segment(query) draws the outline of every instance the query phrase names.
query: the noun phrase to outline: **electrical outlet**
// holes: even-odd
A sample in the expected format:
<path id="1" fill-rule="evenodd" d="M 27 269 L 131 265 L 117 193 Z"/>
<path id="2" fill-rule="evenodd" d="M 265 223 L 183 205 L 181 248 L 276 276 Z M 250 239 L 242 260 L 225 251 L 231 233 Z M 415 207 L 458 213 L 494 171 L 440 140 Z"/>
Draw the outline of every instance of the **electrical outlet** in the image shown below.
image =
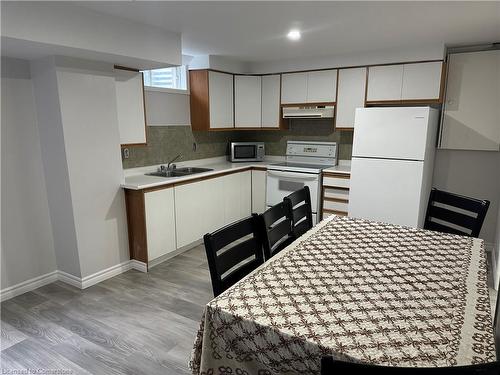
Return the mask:
<path id="1" fill-rule="evenodd" d="M 128 148 L 123 148 L 122 151 L 122 158 L 124 159 L 128 159 L 130 155 L 129 150 Z"/>

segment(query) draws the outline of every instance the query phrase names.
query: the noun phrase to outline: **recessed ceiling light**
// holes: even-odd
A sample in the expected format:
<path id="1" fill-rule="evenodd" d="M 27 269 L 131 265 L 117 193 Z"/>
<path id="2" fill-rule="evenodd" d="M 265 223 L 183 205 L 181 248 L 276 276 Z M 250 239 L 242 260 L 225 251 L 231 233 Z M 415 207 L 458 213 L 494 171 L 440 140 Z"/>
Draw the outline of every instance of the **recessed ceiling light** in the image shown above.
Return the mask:
<path id="1" fill-rule="evenodd" d="M 301 38 L 301 34 L 299 30 L 297 29 L 291 29 L 287 35 L 287 37 L 291 40 L 295 41 L 300 39 Z"/>

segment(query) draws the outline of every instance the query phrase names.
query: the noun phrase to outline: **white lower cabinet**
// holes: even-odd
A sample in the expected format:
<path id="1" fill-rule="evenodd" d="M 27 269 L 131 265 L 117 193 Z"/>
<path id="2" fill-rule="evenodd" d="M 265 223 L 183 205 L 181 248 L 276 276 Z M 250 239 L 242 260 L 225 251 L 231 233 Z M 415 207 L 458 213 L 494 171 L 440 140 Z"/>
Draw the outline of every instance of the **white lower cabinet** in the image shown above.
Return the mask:
<path id="1" fill-rule="evenodd" d="M 201 239 L 205 233 L 211 232 L 251 214 L 251 171 L 246 171 L 181 185 L 175 187 L 175 215 L 177 239 L 177 249 Z"/>
<path id="2" fill-rule="evenodd" d="M 252 197 L 252 209 L 251 211 L 258 214 L 263 213 L 266 209 L 266 176 L 267 174 L 265 170 L 252 170 L 252 189 L 251 193 Z"/>
<path id="3" fill-rule="evenodd" d="M 222 189 L 224 201 L 224 226 L 245 217 L 251 215 L 251 208 L 252 204 L 251 199 L 251 170 L 243 172 L 227 175 L 220 178 L 222 181 Z"/>
<path id="4" fill-rule="evenodd" d="M 166 188 L 160 190 L 148 192 L 144 194 L 145 215 L 146 223 L 147 244 L 148 254 L 148 262 L 176 250 L 176 227 L 174 209 L 174 188 Z"/>

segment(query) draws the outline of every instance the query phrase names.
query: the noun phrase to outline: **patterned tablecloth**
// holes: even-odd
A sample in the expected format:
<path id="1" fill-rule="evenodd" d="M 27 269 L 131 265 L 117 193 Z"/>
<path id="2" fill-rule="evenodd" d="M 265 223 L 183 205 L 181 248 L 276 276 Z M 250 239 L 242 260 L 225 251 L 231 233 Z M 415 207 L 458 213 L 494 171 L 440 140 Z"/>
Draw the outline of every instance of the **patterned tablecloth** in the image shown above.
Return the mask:
<path id="1" fill-rule="evenodd" d="M 331 354 L 341 359 L 397 366 L 438 366 L 459 365 L 495 361 L 495 352 L 490 305 L 488 293 L 485 254 L 482 240 L 341 217 L 331 217 L 318 225 L 298 240 L 244 279 L 210 302 L 205 308 L 190 363 L 193 374 L 269 375 L 274 374 L 319 374 L 321 356 Z"/>

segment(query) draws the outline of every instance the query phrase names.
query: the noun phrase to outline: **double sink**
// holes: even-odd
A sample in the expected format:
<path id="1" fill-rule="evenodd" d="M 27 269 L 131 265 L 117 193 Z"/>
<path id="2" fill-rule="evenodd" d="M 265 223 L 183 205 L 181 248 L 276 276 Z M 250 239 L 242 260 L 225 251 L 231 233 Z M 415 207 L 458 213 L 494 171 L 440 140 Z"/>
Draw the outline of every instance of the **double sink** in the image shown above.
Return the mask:
<path id="1" fill-rule="evenodd" d="M 212 171 L 214 170 L 209 168 L 190 167 L 186 167 L 182 168 L 170 169 L 166 169 L 159 171 L 145 174 L 150 176 L 165 177 L 181 177 L 199 173 L 200 173 Z"/>

